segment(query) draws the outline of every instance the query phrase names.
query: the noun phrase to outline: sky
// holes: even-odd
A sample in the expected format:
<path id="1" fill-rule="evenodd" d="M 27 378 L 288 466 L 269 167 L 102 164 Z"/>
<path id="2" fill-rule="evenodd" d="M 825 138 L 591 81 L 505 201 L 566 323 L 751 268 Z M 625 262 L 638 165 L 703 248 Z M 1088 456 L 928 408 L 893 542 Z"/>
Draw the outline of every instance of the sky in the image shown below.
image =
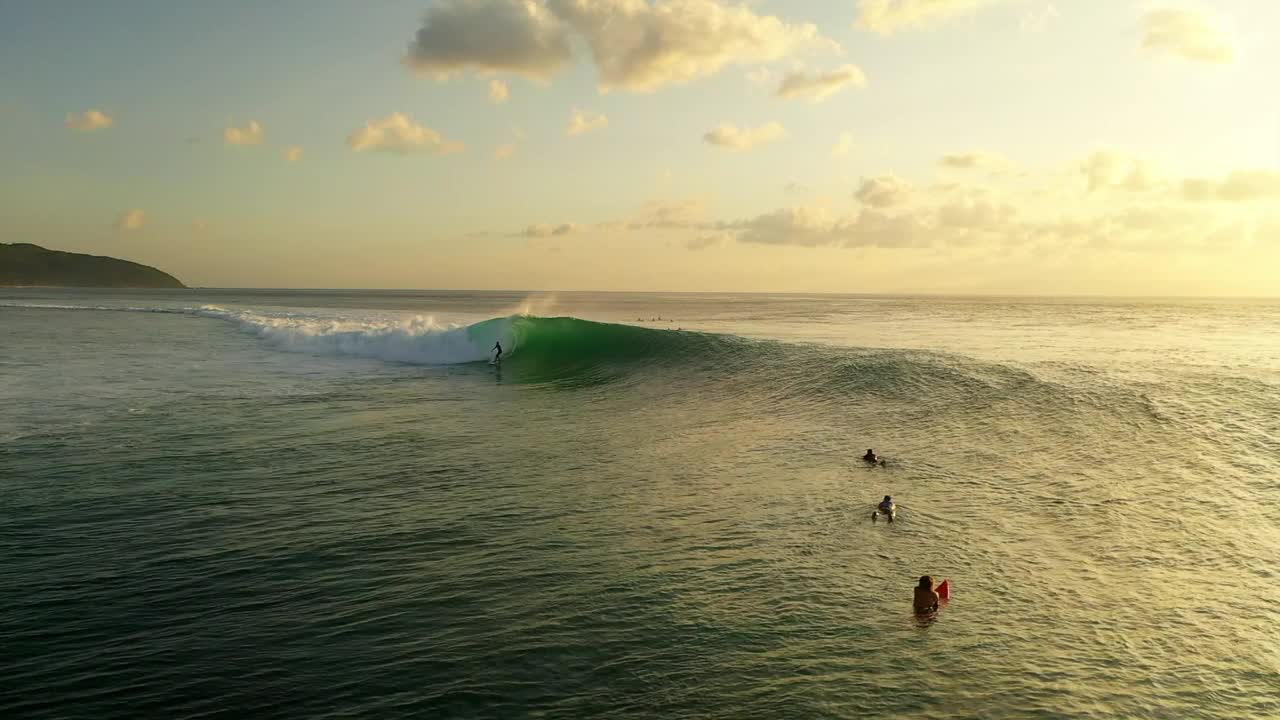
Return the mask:
<path id="1" fill-rule="evenodd" d="M 1177 2 L 1093 0 L 436 0 L 221 2 L 0 0 L 0 240 L 125 258 L 164 268 L 192 286 L 357 288 L 1280 296 L 1280 44 L 1280 3 L 1269 0 Z"/>

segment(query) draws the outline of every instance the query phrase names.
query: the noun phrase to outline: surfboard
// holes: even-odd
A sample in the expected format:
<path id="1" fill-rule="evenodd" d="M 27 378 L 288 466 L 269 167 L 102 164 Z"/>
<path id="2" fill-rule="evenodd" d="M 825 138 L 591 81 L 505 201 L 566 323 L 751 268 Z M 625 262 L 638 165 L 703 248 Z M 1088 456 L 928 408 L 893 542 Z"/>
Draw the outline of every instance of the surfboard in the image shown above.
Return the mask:
<path id="1" fill-rule="evenodd" d="M 951 596 L 949 581 L 949 579 L 945 579 L 937 586 L 936 591 L 940 600 L 949 600 Z"/>
<path id="2" fill-rule="evenodd" d="M 896 505 L 887 511 L 879 507 L 874 510 L 872 514 L 872 519 L 874 523 L 880 516 L 885 516 L 889 522 L 893 522 L 896 518 Z"/>

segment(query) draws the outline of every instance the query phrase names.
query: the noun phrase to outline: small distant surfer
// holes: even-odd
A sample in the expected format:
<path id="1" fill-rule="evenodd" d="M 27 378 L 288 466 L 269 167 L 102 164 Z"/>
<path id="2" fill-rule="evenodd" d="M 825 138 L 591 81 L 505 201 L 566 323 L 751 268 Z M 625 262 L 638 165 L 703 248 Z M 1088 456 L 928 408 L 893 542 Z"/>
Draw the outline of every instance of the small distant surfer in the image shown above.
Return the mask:
<path id="1" fill-rule="evenodd" d="M 890 523 L 894 522 L 896 514 L 896 505 L 888 494 L 878 505 L 872 515 L 873 523 L 877 520 L 880 515 L 885 515 Z"/>
<path id="2" fill-rule="evenodd" d="M 921 614 L 931 613 L 938 610 L 941 595 L 935 590 L 933 578 L 927 574 L 920 578 L 917 586 L 914 590 L 913 607 L 916 613 Z"/>
<path id="3" fill-rule="evenodd" d="M 877 456 L 873 449 L 868 448 L 862 459 L 870 465 L 884 465 L 885 461 Z"/>
<path id="4" fill-rule="evenodd" d="M 493 364 L 499 364 L 503 351 L 499 341 L 496 341 L 493 350 L 496 353 L 492 361 Z"/>

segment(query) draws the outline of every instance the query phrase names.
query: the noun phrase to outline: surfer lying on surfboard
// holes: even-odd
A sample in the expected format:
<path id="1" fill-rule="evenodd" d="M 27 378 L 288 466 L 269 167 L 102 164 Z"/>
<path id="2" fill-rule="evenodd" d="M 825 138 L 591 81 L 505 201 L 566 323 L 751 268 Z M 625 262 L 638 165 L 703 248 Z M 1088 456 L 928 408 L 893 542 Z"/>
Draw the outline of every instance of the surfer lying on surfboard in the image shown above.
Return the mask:
<path id="1" fill-rule="evenodd" d="M 872 516 L 873 522 L 876 521 L 879 515 L 885 515 L 890 523 L 894 521 L 896 513 L 896 505 L 887 494 L 877 507 Z"/>

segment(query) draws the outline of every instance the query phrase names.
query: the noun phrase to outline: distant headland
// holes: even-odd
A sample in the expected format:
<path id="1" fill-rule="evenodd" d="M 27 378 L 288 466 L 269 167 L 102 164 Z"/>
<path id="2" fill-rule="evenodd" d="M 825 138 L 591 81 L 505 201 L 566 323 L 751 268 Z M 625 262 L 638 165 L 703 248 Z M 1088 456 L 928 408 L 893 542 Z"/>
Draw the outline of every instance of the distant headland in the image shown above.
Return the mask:
<path id="1" fill-rule="evenodd" d="M 0 244 L 0 286 L 92 287 L 129 288 L 186 288 L 184 284 L 174 277 L 153 267 L 115 258 L 51 250 L 29 243 Z"/>

